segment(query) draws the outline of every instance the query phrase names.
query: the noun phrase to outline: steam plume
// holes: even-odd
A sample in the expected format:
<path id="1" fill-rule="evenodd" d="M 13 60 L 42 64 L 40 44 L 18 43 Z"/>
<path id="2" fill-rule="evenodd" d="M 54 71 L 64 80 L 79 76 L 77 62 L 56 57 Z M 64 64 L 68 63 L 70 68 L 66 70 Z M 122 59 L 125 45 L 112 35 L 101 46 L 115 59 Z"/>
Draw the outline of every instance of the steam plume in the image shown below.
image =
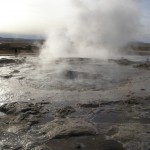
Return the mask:
<path id="1" fill-rule="evenodd" d="M 53 58 L 64 57 L 72 57 L 76 56 L 83 57 L 93 57 L 104 58 L 108 57 L 109 53 L 115 52 L 115 51 L 120 49 L 128 43 L 136 40 L 139 32 L 139 18 L 137 1 L 133 0 L 61 0 L 64 5 L 62 7 L 55 5 L 57 12 L 57 16 L 52 19 L 53 23 L 49 28 L 48 34 L 47 36 L 47 40 L 42 48 L 40 57 L 42 61 L 47 62 Z"/>

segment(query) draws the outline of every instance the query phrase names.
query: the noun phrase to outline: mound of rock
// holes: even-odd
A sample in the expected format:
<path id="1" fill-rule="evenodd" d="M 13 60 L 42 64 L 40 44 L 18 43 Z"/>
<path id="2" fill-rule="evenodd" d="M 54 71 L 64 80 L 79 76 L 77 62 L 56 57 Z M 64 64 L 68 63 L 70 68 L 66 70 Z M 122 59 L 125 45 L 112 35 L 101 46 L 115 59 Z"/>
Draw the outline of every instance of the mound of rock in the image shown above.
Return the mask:
<path id="1" fill-rule="evenodd" d="M 60 120 L 55 119 L 55 120 L 50 122 L 43 126 L 43 128 L 41 128 L 40 132 L 45 135 L 50 139 L 64 138 L 76 136 L 85 136 L 94 135 L 96 134 L 96 130 L 95 129 L 91 123 L 84 121 L 86 120 L 75 118 L 67 118 L 65 119 L 58 119 Z"/>

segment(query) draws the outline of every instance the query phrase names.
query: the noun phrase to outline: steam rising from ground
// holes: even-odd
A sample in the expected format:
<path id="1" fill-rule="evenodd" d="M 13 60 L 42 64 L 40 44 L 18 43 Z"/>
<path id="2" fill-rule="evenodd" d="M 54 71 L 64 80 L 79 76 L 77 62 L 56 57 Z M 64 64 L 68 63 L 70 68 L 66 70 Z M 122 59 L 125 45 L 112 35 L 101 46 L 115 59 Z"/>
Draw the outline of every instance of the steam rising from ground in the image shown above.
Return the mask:
<path id="1" fill-rule="evenodd" d="M 56 58 L 65 57 L 94 57 L 106 59 L 111 53 L 116 52 L 128 43 L 136 40 L 139 32 L 139 18 L 137 0 L 61 0 L 61 3 L 52 3 L 55 14 L 51 21 L 52 21 L 48 31 L 47 40 L 41 50 L 40 58 L 43 63 L 47 63 L 51 60 Z"/>

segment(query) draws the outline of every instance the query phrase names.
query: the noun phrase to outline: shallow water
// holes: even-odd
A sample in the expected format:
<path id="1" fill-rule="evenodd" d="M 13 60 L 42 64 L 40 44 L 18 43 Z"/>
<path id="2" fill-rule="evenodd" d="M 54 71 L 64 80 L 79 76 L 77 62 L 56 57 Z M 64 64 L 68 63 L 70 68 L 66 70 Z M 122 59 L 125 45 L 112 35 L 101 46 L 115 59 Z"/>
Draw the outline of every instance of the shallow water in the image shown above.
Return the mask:
<path id="1" fill-rule="evenodd" d="M 110 62 L 106 60 L 102 60 L 85 58 L 64 58 L 56 60 L 44 66 L 40 64 L 38 57 L 29 56 L 25 58 L 21 57 L 16 58 L 11 56 L 12 57 L 5 57 L 8 59 L 17 59 L 21 60 L 24 59 L 24 63 L 13 64 L 9 64 L 1 66 L 0 75 L 0 103 L 15 101 L 41 100 L 62 101 L 88 101 L 92 99 L 96 100 L 100 98 L 100 94 L 104 99 L 109 99 L 110 95 L 112 99 L 116 97 L 120 98 L 123 94 L 127 94 L 130 92 L 139 93 L 140 88 L 141 89 L 146 87 L 149 91 L 149 71 L 135 68 L 131 65 L 120 65 L 114 62 Z M 132 56 L 132 60 L 140 61 L 147 58 L 144 56 L 139 56 L 141 59 L 137 60 L 137 56 Z M 140 91 L 143 95 L 148 93 L 144 91 Z M 142 78 L 140 77 L 142 73 Z"/>
<path id="2" fill-rule="evenodd" d="M 98 149 L 108 150 L 110 149 L 121 150 L 129 146 L 128 150 L 138 149 L 135 148 L 139 141 L 138 140 L 146 142 L 149 137 L 148 133 L 149 129 L 149 107 L 146 102 L 148 102 L 150 96 L 150 78 L 149 71 L 144 68 L 135 68 L 133 64 L 123 65 L 125 64 L 119 64 L 114 61 L 83 58 L 62 58 L 54 61 L 43 67 L 39 61 L 38 57 L 27 56 L 26 58 L 22 57 L 7 57 L 5 58 L 21 60 L 20 63 L 12 63 L 2 64 L 0 68 L 0 105 L 14 101 L 29 101 L 34 103 L 44 101 L 48 102 L 48 106 L 45 106 L 44 110 L 49 110 L 49 113 L 42 118 L 39 123 L 32 127 L 29 133 L 22 133 L 25 135 L 18 137 L 19 133 L 15 134 L 21 127 L 16 126 L 10 121 L 9 127 L 5 129 L 6 124 L 2 121 L 0 122 L 2 130 L 0 139 L 2 139 L 0 145 L 14 144 L 23 146 L 32 141 L 36 146 L 42 142 L 32 132 L 32 130 L 37 133 L 36 127 L 43 125 L 55 119 L 59 119 L 55 115 L 57 109 L 67 106 L 72 106 L 75 108 L 76 112 L 70 115 L 71 118 L 82 118 L 92 122 L 92 124 L 96 129 L 99 134 L 96 136 L 90 136 L 72 137 L 61 139 L 48 140 L 44 138 L 44 145 L 56 150 L 61 148 L 64 149 L 87 149 L 85 150 Z M 127 56 L 124 58 L 137 62 L 145 62 L 146 58 L 145 56 Z M 82 103 L 85 104 L 102 104 L 97 107 L 90 107 L 88 108 L 80 107 Z M 130 98 L 135 97 L 135 101 L 129 101 L 120 104 L 120 102 L 130 99 Z M 0 115 L 7 123 L 7 118 L 9 115 L 3 118 L 2 112 Z M 106 139 L 104 135 L 108 135 L 110 139 Z M 133 142 L 136 144 L 131 147 Z M 140 97 L 140 102 L 138 101 L 138 97 Z M 144 150 L 147 150 L 147 144 Z M 146 96 L 148 100 L 144 100 Z"/>

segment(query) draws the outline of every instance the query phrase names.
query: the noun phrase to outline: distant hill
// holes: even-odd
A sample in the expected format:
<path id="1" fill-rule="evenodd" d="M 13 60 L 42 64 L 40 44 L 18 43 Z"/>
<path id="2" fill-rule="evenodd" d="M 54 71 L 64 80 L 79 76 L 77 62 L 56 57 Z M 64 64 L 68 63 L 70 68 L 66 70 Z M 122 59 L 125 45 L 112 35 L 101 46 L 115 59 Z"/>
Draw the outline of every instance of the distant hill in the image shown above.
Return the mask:
<path id="1" fill-rule="evenodd" d="M 18 38 L 8 38 L 0 37 L 0 42 L 32 42 L 37 41 L 41 42 L 45 40 L 43 39 L 32 39 Z"/>
<path id="2" fill-rule="evenodd" d="M 37 38 L 33 39 L 23 38 L 18 38 L 4 37 L 0 37 L 0 47 L 3 48 L 3 47 L 7 49 L 9 47 L 26 47 L 30 45 L 33 45 L 34 42 L 39 42 L 37 43 L 43 44 L 45 40 L 44 38 L 42 39 L 35 39 Z M 150 51 L 150 43 L 138 42 L 132 42 L 130 43 L 123 48 L 131 48 L 135 50 Z"/>
<path id="3" fill-rule="evenodd" d="M 21 53 L 22 51 L 30 53 L 38 53 L 38 52 L 40 45 L 42 45 L 44 42 L 44 40 L 35 39 L 31 39 L 17 38 L 0 37 L 0 53 L 3 54 L 1 53 L 5 54 L 6 52 L 10 54 L 10 53 L 14 53 L 15 50 L 17 50 L 17 52 Z"/>

